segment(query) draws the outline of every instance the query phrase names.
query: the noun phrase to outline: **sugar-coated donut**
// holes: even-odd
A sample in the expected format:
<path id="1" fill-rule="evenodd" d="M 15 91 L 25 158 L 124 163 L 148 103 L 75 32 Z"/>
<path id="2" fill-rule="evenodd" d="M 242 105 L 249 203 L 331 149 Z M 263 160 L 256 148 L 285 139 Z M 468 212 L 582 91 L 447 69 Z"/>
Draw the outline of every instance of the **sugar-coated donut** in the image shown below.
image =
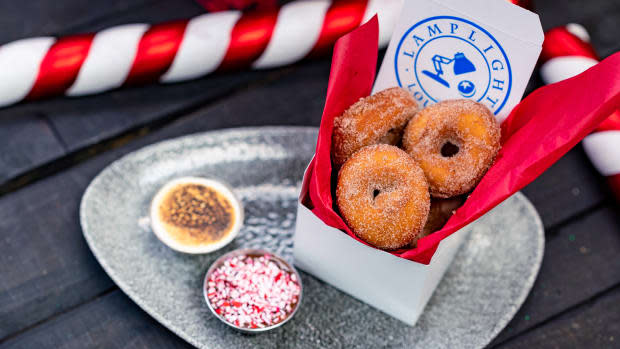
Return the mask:
<path id="1" fill-rule="evenodd" d="M 403 147 L 418 163 L 424 172 L 428 181 L 431 195 L 435 197 L 446 198 L 469 192 L 484 175 L 492 163 L 500 147 L 500 128 L 491 111 L 482 104 L 469 100 L 463 99 L 443 101 L 425 108 L 412 119 L 407 126 L 403 138 Z"/>
<path id="2" fill-rule="evenodd" d="M 354 153 L 365 146 L 376 144 L 388 144 L 395 145 L 399 143 L 404 129 L 407 123 L 417 111 L 418 107 L 416 102 L 406 89 L 396 87 L 381 91 L 371 96 L 361 99 L 348 108 L 341 116 L 335 118 L 332 139 L 332 157 L 334 164 L 341 165 Z"/>
<path id="3" fill-rule="evenodd" d="M 339 172 L 336 192 L 337 204 L 341 214 L 347 224 L 359 238 L 378 248 L 387 249 L 396 249 L 407 245 L 414 241 L 422 231 L 427 219 L 430 203 L 428 185 L 423 172 L 413 159 L 402 150 L 394 146 L 381 144 L 364 147 L 354 154 L 342 167 Z"/>

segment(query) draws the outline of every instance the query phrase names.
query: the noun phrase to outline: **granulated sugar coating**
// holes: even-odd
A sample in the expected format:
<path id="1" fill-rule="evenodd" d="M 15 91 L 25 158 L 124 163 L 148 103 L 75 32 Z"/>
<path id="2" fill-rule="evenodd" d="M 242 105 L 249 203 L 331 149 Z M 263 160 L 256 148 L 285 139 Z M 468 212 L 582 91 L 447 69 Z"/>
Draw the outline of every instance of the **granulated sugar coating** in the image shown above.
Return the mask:
<path id="1" fill-rule="evenodd" d="M 394 146 L 381 144 L 365 147 L 356 153 L 344 164 L 339 173 L 336 193 L 338 206 L 345 221 L 358 237 L 378 248 L 387 249 L 395 249 L 410 244 L 418 238 L 427 220 L 430 203 L 428 185 L 423 172 L 413 159 L 402 150 Z"/>
<path id="2" fill-rule="evenodd" d="M 297 305 L 301 290 L 296 274 L 281 268 L 272 258 L 269 254 L 255 256 L 243 255 L 228 258 L 217 268 L 213 272 L 206 283 L 206 296 L 215 312 L 228 322 L 238 327 L 254 329 L 268 327 L 283 321 L 291 314 Z"/>
<path id="3" fill-rule="evenodd" d="M 407 123 L 417 112 L 418 105 L 408 91 L 402 88 L 395 87 L 381 91 L 371 96 L 361 99 L 350 107 L 341 116 L 334 118 L 334 127 L 332 139 L 332 160 L 337 165 L 341 165 L 354 153 L 365 146 L 381 143 L 395 145 L 400 141 L 403 131 Z"/>
<path id="4" fill-rule="evenodd" d="M 492 113 L 482 104 L 469 100 L 445 100 L 425 108 L 412 119 L 407 126 L 403 138 L 403 147 L 418 163 L 424 172 L 429 183 L 431 195 L 435 197 L 446 198 L 469 192 L 479 182 L 493 162 L 500 148 L 500 128 Z"/>

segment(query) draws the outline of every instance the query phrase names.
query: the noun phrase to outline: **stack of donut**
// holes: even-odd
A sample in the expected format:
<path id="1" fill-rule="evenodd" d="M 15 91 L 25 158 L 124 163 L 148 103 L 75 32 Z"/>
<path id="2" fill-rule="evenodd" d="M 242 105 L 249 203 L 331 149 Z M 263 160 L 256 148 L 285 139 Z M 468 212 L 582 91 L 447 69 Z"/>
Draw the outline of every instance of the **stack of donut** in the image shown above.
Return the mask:
<path id="1" fill-rule="evenodd" d="M 347 224 L 357 236 L 375 247 L 388 250 L 415 246 L 418 239 L 440 229 L 452 214 L 464 201 L 464 196 L 474 188 L 492 164 L 500 148 L 500 128 L 492 113 L 482 104 L 466 99 L 443 101 L 420 110 L 416 102 L 406 89 L 390 88 L 360 100 L 351 106 L 340 116 L 335 119 L 332 140 L 332 158 L 335 168 L 339 169 L 336 191 L 336 202 L 341 215 Z"/>

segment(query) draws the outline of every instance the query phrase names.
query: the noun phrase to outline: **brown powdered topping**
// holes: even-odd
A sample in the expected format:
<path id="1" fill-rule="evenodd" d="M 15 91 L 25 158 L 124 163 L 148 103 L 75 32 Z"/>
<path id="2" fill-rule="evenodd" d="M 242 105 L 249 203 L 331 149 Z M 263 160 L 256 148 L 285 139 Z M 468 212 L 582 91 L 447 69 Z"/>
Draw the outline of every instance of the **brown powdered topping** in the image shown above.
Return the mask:
<path id="1" fill-rule="evenodd" d="M 191 245 L 209 244 L 219 241 L 231 231 L 235 220 L 236 213 L 228 199 L 223 195 L 212 188 L 199 184 L 179 184 L 169 191 L 159 205 L 159 217 L 171 236 L 180 243 Z"/>

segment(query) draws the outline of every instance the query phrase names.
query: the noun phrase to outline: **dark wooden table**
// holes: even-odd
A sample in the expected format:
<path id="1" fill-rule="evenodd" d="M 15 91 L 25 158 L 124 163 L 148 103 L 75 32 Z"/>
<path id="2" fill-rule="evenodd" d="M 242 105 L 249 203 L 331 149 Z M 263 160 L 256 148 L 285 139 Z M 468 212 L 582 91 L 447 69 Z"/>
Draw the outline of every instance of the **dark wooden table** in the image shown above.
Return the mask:
<path id="1" fill-rule="evenodd" d="M 83 192 L 92 178 L 107 165 L 124 154 L 158 141 L 195 132 L 241 126 L 278 125 L 319 125 L 329 70 L 329 57 L 275 70 L 223 74 L 181 84 L 130 88 L 90 97 L 70 99 L 59 98 L 0 109 L 0 348 L 165 348 L 189 346 L 150 317 L 124 295 L 99 266 L 84 241 L 78 219 L 78 206 Z M 582 148 L 578 146 L 523 191 L 542 215 L 546 231 L 546 245 L 544 261 L 535 285 L 527 300 L 508 327 L 496 338 L 490 347 L 583 348 L 620 348 L 620 223 L 619 210 L 602 178 L 589 163 Z M 193 16 L 202 13 L 201 9 L 191 0 L 24 1 L 2 0 L 0 4 L 0 43 L 31 36 L 65 34 L 97 30 L 113 25 L 132 22 L 156 22 Z M 584 24 L 590 30 L 595 48 L 604 57 L 620 49 L 620 1 L 538 0 L 536 5 L 545 29 L 572 21 Z M 540 85 L 540 80 L 534 76 L 528 91 Z"/>

